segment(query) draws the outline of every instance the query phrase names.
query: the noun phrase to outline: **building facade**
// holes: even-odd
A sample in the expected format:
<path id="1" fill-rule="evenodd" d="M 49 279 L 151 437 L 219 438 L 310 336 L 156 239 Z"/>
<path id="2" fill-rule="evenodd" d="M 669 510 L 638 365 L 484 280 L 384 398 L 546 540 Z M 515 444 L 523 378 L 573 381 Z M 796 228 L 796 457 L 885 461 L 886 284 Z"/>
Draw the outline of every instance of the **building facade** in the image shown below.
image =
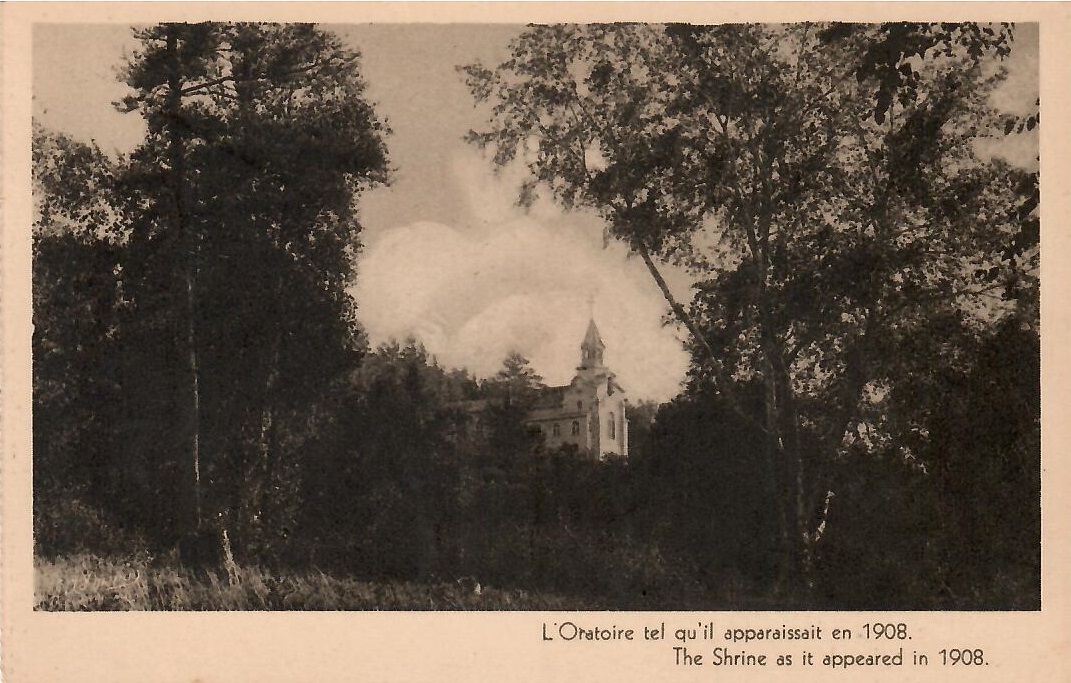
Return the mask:
<path id="1" fill-rule="evenodd" d="M 571 384 L 545 389 L 525 423 L 532 429 L 538 429 L 548 448 L 552 449 L 574 444 L 582 454 L 594 459 L 628 458 L 628 422 L 625 413 L 627 399 L 624 391 L 604 362 L 605 347 L 594 321 L 591 319 L 581 346 L 581 360 Z"/>

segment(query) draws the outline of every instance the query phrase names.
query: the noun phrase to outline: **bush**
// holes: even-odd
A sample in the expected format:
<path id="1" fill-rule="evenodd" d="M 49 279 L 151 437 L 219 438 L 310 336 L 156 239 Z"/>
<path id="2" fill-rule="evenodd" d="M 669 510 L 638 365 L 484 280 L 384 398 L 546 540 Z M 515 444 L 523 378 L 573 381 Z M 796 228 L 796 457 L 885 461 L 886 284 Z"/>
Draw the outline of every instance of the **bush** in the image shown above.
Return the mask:
<path id="1" fill-rule="evenodd" d="M 134 552 L 144 548 L 144 542 L 138 535 L 121 528 L 115 524 L 100 510 L 83 502 L 78 496 L 65 492 L 51 491 L 45 492 L 35 491 L 33 520 L 35 554 L 53 558 L 59 555 L 93 552 L 108 554 L 121 554 Z"/>

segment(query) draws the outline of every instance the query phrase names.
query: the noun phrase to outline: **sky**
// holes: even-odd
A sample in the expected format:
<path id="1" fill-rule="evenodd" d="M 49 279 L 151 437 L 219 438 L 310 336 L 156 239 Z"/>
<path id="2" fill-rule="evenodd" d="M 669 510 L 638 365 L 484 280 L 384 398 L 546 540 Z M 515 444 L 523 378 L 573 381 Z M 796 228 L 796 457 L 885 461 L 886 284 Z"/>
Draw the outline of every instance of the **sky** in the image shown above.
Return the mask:
<path id="1" fill-rule="evenodd" d="M 493 375 L 509 352 L 522 352 L 549 384 L 566 384 L 574 374 L 589 316 L 594 316 L 607 347 L 606 360 L 632 399 L 668 400 L 679 391 L 687 365 L 679 330 L 663 323 L 669 309 L 642 262 L 617 243 L 604 244 L 601 220 L 590 214 L 567 214 L 543 200 L 525 212 L 514 205 L 523 172 L 512 168 L 495 175 L 488 160 L 461 139 L 468 130 L 482 126 L 488 111 L 475 106 L 454 66 L 480 60 L 491 66 L 506 58 L 508 41 L 523 29 L 512 24 L 325 25 L 362 54 L 361 68 L 368 86 L 367 96 L 394 132 L 387 140 L 393 172 L 392 185 L 367 192 L 359 201 L 363 245 L 355 292 L 360 318 L 373 344 L 413 336 L 446 367 L 465 367 L 478 376 Z M 34 116 L 45 126 L 100 145 L 106 152 L 129 152 L 145 134 L 137 116 L 120 114 L 110 105 L 128 91 L 117 79 L 118 67 L 135 46 L 127 26 L 99 25 L 38 25 L 34 35 Z M 1024 113 L 1033 103 L 1037 87 L 1037 33 L 1022 25 L 1017 35 L 1010 84 L 1000 95 L 1004 107 Z M 690 299 L 687 274 L 667 267 L 666 276 L 679 299 Z M 1037 148 L 1028 144 L 1002 152 L 1021 165 L 1033 165 Z"/>
<path id="2" fill-rule="evenodd" d="M 363 244 L 355 292 L 360 319 L 373 344 L 413 336 L 446 367 L 465 367 L 481 378 L 495 373 L 510 352 L 522 352 L 550 385 L 569 383 L 580 360 L 580 344 L 592 315 L 607 346 L 606 361 L 633 399 L 667 400 L 678 392 L 688 363 L 676 329 L 662 325 L 668 308 L 642 262 L 616 243 L 603 246 L 601 221 L 592 215 L 565 214 L 545 201 L 525 212 L 514 206 L 521 177 L 515 172 L 496 175 L 489 161 L 462 139 L 467 131 L 482 124 L 488 112 L 477 109 L 454 66 L 480 60 L 490 64 L 504 60 L 509 40 L 523 29 L 513 25 L 325 25 L 362 53 L 361 70 L 368 85 L 367 96 L 394 131 L 387 141 L 393 172 L 392 185 L 367 192 L 358 202 Z M 42 25 L 35 30 L 35 115 L 43 125 L 98 144 L 107 152 L 129 152 L 145 133 L 136 116 L 118 114 L 110 104 L 128 92 L 116 79 L 118 65 L 136 47 L 126 27 L 111 25 Z M 667 274 L 681 296 L 688 297 L 688 279 L 680 272 Z"/>

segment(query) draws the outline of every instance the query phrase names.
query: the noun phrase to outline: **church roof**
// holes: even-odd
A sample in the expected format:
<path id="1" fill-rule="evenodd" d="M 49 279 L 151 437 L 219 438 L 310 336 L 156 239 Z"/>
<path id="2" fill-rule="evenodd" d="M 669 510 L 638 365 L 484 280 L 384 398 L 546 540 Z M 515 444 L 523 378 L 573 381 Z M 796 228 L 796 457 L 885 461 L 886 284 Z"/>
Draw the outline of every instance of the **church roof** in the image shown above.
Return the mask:
<path id="1" fill-rule="evenodd" d="M 593 318 L 591 318 L 582 345 L 584 347 L 605 348 L 605 345 L 601 339 L 600 335 Z"/>

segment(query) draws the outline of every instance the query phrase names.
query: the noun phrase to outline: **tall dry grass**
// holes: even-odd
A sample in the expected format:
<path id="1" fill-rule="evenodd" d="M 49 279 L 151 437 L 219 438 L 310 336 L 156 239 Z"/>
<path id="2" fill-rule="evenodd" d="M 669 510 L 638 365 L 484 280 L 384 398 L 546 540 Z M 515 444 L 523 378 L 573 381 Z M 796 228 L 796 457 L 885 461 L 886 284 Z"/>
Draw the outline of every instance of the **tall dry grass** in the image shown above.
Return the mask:
<path id="1" fill-rule="evenodd" d="M 561 610 L 584 608 L 573 598 L 516 590 L 500 590 L 483 586 L 472 580 L 434 584 L 403 582 L 371 582 L 345 577 L 334 577 L 318 571 L 281 575 L 256 567 L 235 567 L 229 576 L 223 569 L 194 572 L 157 562 L 145 555 L 123 558 L 103 558 L 90 554 L 80 554 L 53 559 L 35 558 L 35 609 L 49 611 L 148 610 L 230 611 L 267 610 Z"/>

